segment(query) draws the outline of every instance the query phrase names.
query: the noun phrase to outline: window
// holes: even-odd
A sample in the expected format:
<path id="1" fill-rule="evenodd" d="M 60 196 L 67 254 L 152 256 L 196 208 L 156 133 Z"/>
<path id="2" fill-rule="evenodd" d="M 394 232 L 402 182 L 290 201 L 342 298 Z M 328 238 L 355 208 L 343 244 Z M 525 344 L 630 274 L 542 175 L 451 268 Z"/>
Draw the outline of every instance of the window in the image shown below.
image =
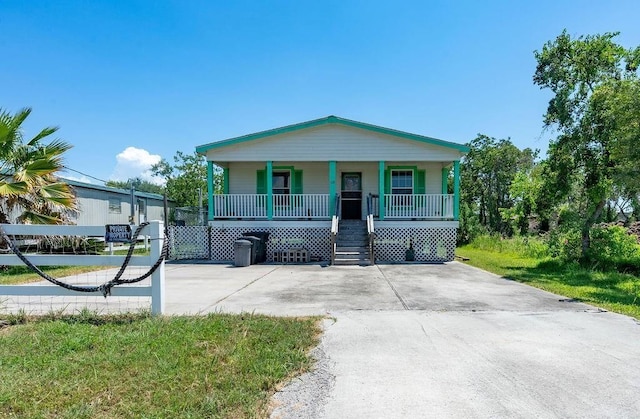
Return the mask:
<path id="1" fill-rule="evenodd" d="M 116 214 L 121 214 L 121 202 L 120 198 L 110 198 L 108 199 L 109 207 L 109 213 Z"/>
<path id="2" fill-rule="evenodd" d="M 289 171 L 274 171 L 272 179 L 273 183 L 273 194 L 284 194 L 288 195 L 291 194 L 291 182 L 290 184 L 291 172 Z"/>
<path id="3" fill-rule="evenodd" d="M 409 195 L 413 194 L 413 170 L 391 170 L 391 194 L 404 194 Z"/>

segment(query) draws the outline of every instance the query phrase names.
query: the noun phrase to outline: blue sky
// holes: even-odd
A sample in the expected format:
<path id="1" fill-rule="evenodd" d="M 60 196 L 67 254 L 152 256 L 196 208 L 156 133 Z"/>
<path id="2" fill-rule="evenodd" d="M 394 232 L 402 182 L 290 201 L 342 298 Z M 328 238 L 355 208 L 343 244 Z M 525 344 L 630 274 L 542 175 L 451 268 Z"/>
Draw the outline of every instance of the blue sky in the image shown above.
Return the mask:
<path id="1" fill-rule="evenodd" d="M 618 42 L 627 47 L 640 45 L 640 4 L 637 0 L 601 2 L 591 1 L 338 1 L 115 1 L 38 1 L 4 0 L 0 2 L 0 75 L 3 82 L 0 106 L 13 112 L 27 105 L 34 110 L 25 127 L 27 136 L 48 125 L 61 126 L 57 135 L 75 146 L 67 155 L 67 167 L 104 179 L 138 176 L 159 156 L 170 159 L 178 149 L 191 154 L 197 145 L 316 118 L 333 115 L 466 144 L 479 133 L 501 138 L 510 137 L 517 146 L 545 149 L 553 133 L 543 131 L 542 120 L 549 94 L 531 83 L 536 61 L 532 53 L 566 29 L 573 35 L 621 31 Z M 70 178 L 89 180 L 70 171 Z"/>

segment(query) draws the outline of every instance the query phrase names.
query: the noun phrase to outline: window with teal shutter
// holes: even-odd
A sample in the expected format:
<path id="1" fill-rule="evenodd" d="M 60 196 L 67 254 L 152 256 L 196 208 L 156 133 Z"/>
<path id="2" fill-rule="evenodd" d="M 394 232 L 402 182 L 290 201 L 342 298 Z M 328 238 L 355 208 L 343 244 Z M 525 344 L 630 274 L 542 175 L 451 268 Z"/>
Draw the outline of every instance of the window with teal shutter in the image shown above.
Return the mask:
<path id="1" fill-rule="evenodd" d="M 426 171 L 424 170 L 416 170 L 415 172 L 414 189 L 414 194 L 426 194 L 425 190 L 426 190 L 425 186 L 426 180 Z"/>
<path id="2" fill-rule="evenodd" d="M 267 192 L 266 177 L 266 170 L 258 170 L 256 174 L 256 193 L 259 194 L 266 194 Z"/>
<path id="3" fill-rule="evenodd" d="M 302 194 L 303 192 L 303 171 L 301 170 L 294 170 L 294 174 L 293 191 L 294 194 Z"/>
<path id="4" fill-rule="evenodd" d="M 391 173 L 389 169 L 386 169 L 384 173 L 384 193 L 386 194 L 390 194 L 391 189 L 390 184 L 391 186 Z"/>
<path id="5" fill-rule="evenodd" d="M 419 195 L 425 194 L 426 188 L 425 189 L 426 177 L 426 170 L 420 170 L 416 169 L 414 179 L 414 194 Z M 426 205 L 425 198 L 415 198 L 416 207 L 423 207 Z"/>

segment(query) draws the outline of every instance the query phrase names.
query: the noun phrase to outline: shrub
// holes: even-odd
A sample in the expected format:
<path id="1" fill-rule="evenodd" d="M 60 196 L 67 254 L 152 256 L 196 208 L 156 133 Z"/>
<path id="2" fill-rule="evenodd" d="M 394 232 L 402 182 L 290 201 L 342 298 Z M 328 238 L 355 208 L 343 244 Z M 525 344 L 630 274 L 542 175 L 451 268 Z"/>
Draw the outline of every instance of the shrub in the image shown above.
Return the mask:
<path id="1" fill-rule="evenodd" d="M 640 270 L 640 246 L 635 238 L 626 233 L 626 229 L 620 226 L 610 226 L 602 228 L 594 228 L 591 232 L 591 244 L 587 258 L 592 263 L 598 268 L 603 269 L 618 269 L 631 270 L 635 271 Z"/>

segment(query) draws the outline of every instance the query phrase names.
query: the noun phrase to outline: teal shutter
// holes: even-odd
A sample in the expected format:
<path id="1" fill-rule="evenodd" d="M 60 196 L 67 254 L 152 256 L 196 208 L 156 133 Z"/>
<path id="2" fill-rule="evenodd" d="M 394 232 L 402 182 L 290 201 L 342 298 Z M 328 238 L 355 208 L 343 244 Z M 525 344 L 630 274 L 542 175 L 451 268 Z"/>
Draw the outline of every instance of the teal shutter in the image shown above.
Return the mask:
<path id="1" fill-rule="evenodd" d="M 302 194 L 303 192 L 303 171 L 301 170 L 294 170 L 293 173 L 294 177 L 292 186 L 293 194 Z"/>
<path id="2" fill-rule="evenodd" d="M 265 194 L 267 193 L 266 182 L 266 170 L 258 170 L 256 173 L 256 193 L 259 194 Z"/>
<path id="3" fill-rule="evenodd" d="M 386 169 L 384 175 L 384 190 L 385 194 L 390 194 L 391 192 L 391 174 L 390 170 Z M 383 197 L 380 198 L 383 199 Z"/>
<path id="4" fill-rule="evenodd" d="M 415 170 L 414 175 L 415 173 L 414 184 L 414 194 L 426 194 L 425 190 L 426 190 L 425 186 L 426 172 L 425 170 Z"/>

